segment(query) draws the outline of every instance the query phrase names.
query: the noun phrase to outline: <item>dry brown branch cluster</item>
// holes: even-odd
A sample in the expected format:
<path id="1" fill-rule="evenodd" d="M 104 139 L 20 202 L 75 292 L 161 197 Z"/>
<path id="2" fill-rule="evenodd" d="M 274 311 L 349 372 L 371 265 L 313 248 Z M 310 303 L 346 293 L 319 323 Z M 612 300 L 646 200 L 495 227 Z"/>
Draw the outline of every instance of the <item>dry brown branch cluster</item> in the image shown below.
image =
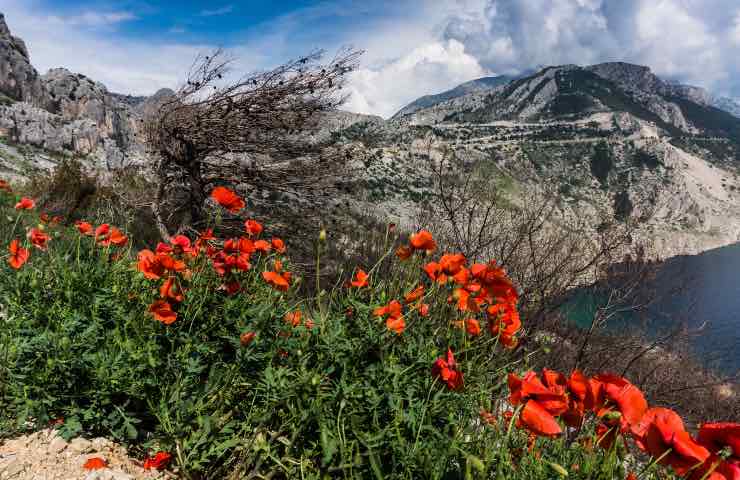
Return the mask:
<path id="1" fill-rule="evenodd" d="M 342 91 L 347 74 L 355 69 L 361 52 L 343 49 L 329 63 L 321 64 L 322 52 L 317 52 L 268 71 L 229 81 L 230 62 L 221 51 L 197 59 L 184 84 L 172 97 L 162 102 L 144 121 L 144 136 L 150 152 L 157 157 L 156 171 L 158 186 L 154 208 L 161 232 L 166 238 L 172 232 L 188 226 L 198 228 L 204 219 L 203 211 L 208 192 L 216 185 L 228 185 L 238 189 L 246 198 L 271 202 L 281 198 L 286 202 L 315 206 L 331 197 L 331 190 L 342 175 L 351 154 L 347 149 L 317 141 L 313 135 L 321 126 L 323 115 L 330 113 L 345 101 Z"/>

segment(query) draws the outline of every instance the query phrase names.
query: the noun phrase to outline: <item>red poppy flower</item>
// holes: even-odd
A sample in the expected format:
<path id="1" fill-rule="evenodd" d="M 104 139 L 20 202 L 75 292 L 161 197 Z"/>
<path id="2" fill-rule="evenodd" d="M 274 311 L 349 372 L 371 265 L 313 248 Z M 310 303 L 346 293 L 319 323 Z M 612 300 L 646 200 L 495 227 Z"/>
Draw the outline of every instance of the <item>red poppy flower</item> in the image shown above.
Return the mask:
<path id="1" fill-rule="evenodd" d="M 191 253 L 192 249 L 191 242 L 189 238 L 183 235 L 177 235 L 171 238 L 171 243 L 175 252 L 179 254 L 184 253 Z"/>
<path id="2" fill-rule="evenodd" d="M 286 313 L 284 317 L 285 322 L 289 324 L 293 327 L 296 327 L 300 325 L 302 321 L 302 313 L 299 309 L 295 311 Z"/>
<path id="3" fill-rule="evenodd" d="M 415 308 L 419 313 L 420 316 L 424 317 L 428 316 L 429 312 L 429 305 L 421 302 L 417 303 L 417 304 Z"/>
<path id="4" fill-rule="evenodd" d="M 22 197 L 20 201 L 15 205 L 15 209 L 18 210 L 30 210 L 34 208 L 35 206 L 35 201 L 32 199 L 26 197 Z"/>
<path id="5" fill-rule="evenodd" d="M 0 191 L 6 191 L 7 193 L 11 193 L 12 191 L 12 189 L 10 185 L 7 181 L 0 179 Z"/>
<path id="6" fill-rule="evenodd" d="M 373 311 L 373 315 L 381 317 L 388 316 L 386 320 L 386 327 L 392 331 L 399 335 L 405 330 L 405 321 L 402 314 L 402 305 L 396 300 L 394 300 L 385 306 L 375 308 Z"/>
<path id="7" fill-rule="evenodd" d="M 432 367 L 432 374 L 434 378 L 439 378 L 447 384 L 448 389 L 453 390 L 458 390 L 462 388 L 464 382 L 463 377 L 463 373 L 459 370 L 452 351 L 449 347 L 445 359 L 439 357 L 434 363 Z"/>
<path id="8" fill-rule="evenodd" d="M 162 470 L 170 463 L 171 459 L 171 454 L 161 451 L 156 453 L 153 457 L 148 457 L 144 462 L 144 469 L 149 470 L 151 469 Z"/>
<path id="9" fill-rule="evenodd" d="M 386 327 L 390 330 L 394 332 L 395 334 L 400 335 L 405 331 L 406 326 L 404 317 L 402 316 L 389 316 L 386 320 Z"/>
<path id="10" fill-rule="evenodd" d="M 392 316 L 399 317 L 402 313 L 402 308 L 401 304 L 397 300 L 393 300 L 388 304 L 384 306 L 375 308 L 373 311 L 373 315 L 382 317 L 387 315 Z"/>
<path id="11" fill-rule="evenodd" d="M 457 288 L 453 290 L 452 296 L 448 299 L 448 303 L 452 303 L 456 301 L 458 310 L 462 312 L 480 312 L 480 306 L 484 300 L 478 296 L 474 296 L 467 288 Z"/>
<path id="12" fill-rule="evenodd" d="M 597 382 L 591 382 L 579 370 L 574 370 L 571 374 L 567 381 L 569 395 L 569 408 L 567 412 L 563 414 L 563 419 L 567 425 L 576 428 L 580 427 L 583 422 L 583 418 L 586 411 L 591 411 L 597 403 L 598 392 L 601 388 Z"/>
<path id="13" fill-rule="evenodd" d="M 357 288 L 368 287 L 368 281 L 369 277 L 367 273 L 362 269 L 358 269 L 355 274 L 353 279 L 351 282 L 351 286 Z"/>
<path id="14" fill-rule="evenodd" d="M 638 480 L 638 478 L 635 473 L 631 472 L 630 471 L 625 479 L 626 480 Z"/>
<path id="15" fill-rule="evenodd" d="M 167 256 L 159 254 L 156 254 L 149 250 L 141 250 L 138 255 L 138 261 L 137 266 L 138 270 L 142 272 L 147 279 L 154 280 L 160 279 L 165 273 L 166 269 L 161 260 Z"/>
<path id="16" fill-rule="evenodd" d="M 245 347 L 252 343 L 252 342 L 256 336 L 256 332 L 245 332 L 240 335 L 240 342 L 241 346 Z"/>
<path id="17" fill-rule="evenodd" d="M 80 234 L 90 236 L 93 234 L 93 227 L 90 223 L 82 221 L 78 221 L 74 223 Z"/>
<path id="18" fill-rule="evenodd" d="M 275 271 L 263 271 L 262 274 L 264 280 L 274 288 L 281 291 L 287 291 L 290 285 L 289 280 L 290 277 L 289 272 L 280 273 Z"/>
<path id="19" fill-rule="evenodd" d="M 234 280 L 223 284 L 218 289 L 225 291 L 228 296 L 233 296 L 241 291 L 241 286 L 239 282 Z"/>
<path id="20" fill-rule="evenodd" d="M 149 308 L 149 312 L 153 314 L 155 320 L 159 321 L 165 324 L 165 325 L 169 325 L 175 322 L 177 318 L 177 314 L 172 309 L 170 303 L 164 300 L 156 300 Z"/>
<path id="21" fill-rule="evenodd" d="M 515 287 L 503 268 L 499 267 L 494 261 L 487 264 L 475 264 L 469 269 L 472 276 L 480 282 L 487 298 L 492 300 L 497 298 L 504 299 L 507 301 L 516 303 L 518 296 Z"/>
<path id="22" fill-rule="evenodd" d="M 405 295 L 404 299 L 407 304 L 412 303 L 417 300 L 421 299 L 424 295 L 425 289 L 423 285 L 419 285 L 419 286 L 410 292 Z"/>
<path id="23" fill-rule="evenodd" d="M 413 249 L 409 247 L 404 245 L 399 247 L 398 247 L 395 253 L 398 258 L 402 261 L 406 260 L 411 257 L 413 253 Z"/>
<path id="24" fill-rule="evenodd" d="M 453 275 L 452 277 L 455 283 L 459 285 L 467 286 L 469 284 L 471 276 L 470 272 L 466 267 L 461 267 L 458 272 Z"/>
<path id="25" fill-rule="evenodd" d="M 215 237 L 212 229 L 209 228 L 203 232 L 201 232 L 198 238 L 195 243 L 195 249 L 200 251 L 205 247 L 203 246 L 208 246 L 208 242 L 215 239 Z"/>
<path id="26" fill-rule="evenodd" d="M 268 242 L 264 240 L 258 240 L 254 242 L 254 247 L 256 251 L 259 251 L 263 253 L 269 253 L 272 247 L 272 245 Z"/>
<path id="27" fill-rule="evenodd" d="M 488 325 L 490 333 L 494 336 L 499 336 L 499 340 L 505 347 L 512 348 L 516 345 L 516 341 L 515 336 L 521 328 L 521 320 L 516 305 L 510 302 L 505 302 L 489 306 L 487 312 L 489 319 Z"/>
<path id="28" fill-rule="evenodd" d="M 479 413 L 480 418 L 486 423 L 491 426 L 496 427 L 497 427 L 497 421 L 495 415 L 492 413 L 483 409 L 481 409 Z"/>
<path id="29" fill-rule="evenodd" d="M 163 299 L 167 300 L 171 300 L 179 303 L 185 300 L 179 287 L 176 283 L 176 278 L 170 275 L 160 288 L 160 295 Z"/>
<path id="30" fill-rule="evenodd" d="M 37 228 L 33 228 L 28 232 L 27 236 L 31 243 L 33 245 L 37 248 L 44 251 L 47 249 L 50 236 Z"/>
<path id="31" fill-rule="evenodd" d="M 621 414 L 620 422 L 623 431 L 627 431 L 637 425 L 647 410 L 648 406 L 643 394 L 640 390 L 624 378 L 608 374 L 602 374 L 594 377 L 594 379 L 601 383 L 605 395 L 607 399 L 616 405 Z M 602 409 L 600 416 L 608 410 Z"/>
<path id="32" fill-rule="evenodd" d="M 663 465 L 669 465 L 675 470 L 677 474 L 683 476 L 691 469 L 700 465 L 710 456 L 710 452 L 692 439 L 689 433 L 685 431 L 683 423 L 679 415 L 670 409 L 659 407 L 654 407 L 646 411 L 639 422 L 633 427 L 633 435 L 635 442 L 641 449 L 657 459 L 662 459 L 658 462 Z"/>
<path id="33" fill-rule="evenodd" d="M 447 276 L 444 272 L 441 265 L 436 262 L 428 262 L 423 268 L 429 279 L 436 282 L 440 284 L 445 284 L 447 281 Z"/>
<path id="34" fill-rule="evenodd" d="M 437 246 L 430 232 L 426 230 L 422 230 L 417 233 L 410 236 L 410 245 L 413 249 L 418 250 L 422 250 L 430 252 L 435 250 Z"/>
<path id="35" fill-rule="evenodd" d="M 169 254 L 173 252 L 174 250 L 172 246 L 167 244 L 163 242 L 158 242 L 158 243 L 155 249 L 155 253 L 160 254 Z"/>
<path id="36" fill-rule="evenodd" d="M 96 238 L 98 238 L 98 243 L 102 246 L 109 246 L 113 245 L 116 246 L 121 247 L 126 245 L 128 241 L 128 237 L 115 227 L 111 227 L 106 234 L 102 235 L 103 236 L 96 235 Z"/>
<path id="37" fill-rule="evenodd" d="M 9 246 L 9 254 L 8 263 L 13 269 L 18 270 L 27 262 L 30 257 L 30 252 L 28 249 L 21 247 L 18 240 L 14 239 Z"/>
<path id="38" fill-rule="evenodd" d="M 258 222 L 250 219 L 245 222 L 245 229 L 248 234 L 253 237 L 259 236 L 263 230 L 263 226 Z"/>
<path id="39" fill-rule="evenodd" d="M 105 239 L 103 238 L 107 237 L 110 231 L 110 225 L 106 224 L 102 224 L 96 228 L 94 232 L 94 237 L 98 240 Z"/>
<path id="40" fill-rule="evenodd" d="M 535 372 L 529 370 L 522 379 L 512 372 L 508 377 L 508 383 L 510 391 L 509 402 L 515 406 L 528 399 L 534 399 L 552 415 L 559 415 L 567 411 L 567 398 L 561 388 L 546 386 L 538 377 Z"/>
<path id="41" fill-rule="evenodd" d="M 83 466 L 84 470 L 95 470 L 107 468 L 107 462 L 105 459 L 98 457 L 92 457 L 87 460 Z"/>
<path id="42" fill-rule="evenodd" d="M 474 336 L 478 336 L 481 332 L 481 328 L 478 320 L 473 318 L 468 319 L 464 320 L 465 328 L 468 334 Z"/>
<path id="43" fill-rule="evenodd" d="M 156 256 L 157 260 L 165 270 L 172 272 L 183 272 L 187 270 L 187 265 L 181 260 L 177 260 L 169 255 L 164 254 L 160 254 Z"/>
<path id="44" fill-rule="evenodd" d="M 517 424 L 519 426 L 523 426 L 532 433 L 538 436 L 554 437 L 562 433 L 562 429 L 553 415 L 544 408 L 538 401 L 532 400 L 528 400 L 521 412 Z"/>
<path id="45" fill-rule="evenodd" d="M 273 249 L 279 253 L 285 253 L 286 249 L 286 248 L 285 244 L 283 240 L 279 238 L 273 237 L 271 240 L 271 245 Z"/>
<path id="46" fill-rule="evenodd" d="M 466 262 L 466 259 L 464 255 L 460 253 L 454 254 L 450 254 L 448 253 L 443 255 L 440 259 L 439 263 L 442 269 L 446 274 L 450 275 L 454 275 L 458 273 L 463 267 Z"/>
<path id="47" fill-rule="evenodd" d="M 724 423 L 705 423 L 699 426 L 698 441 L 713 453 L 718 453 L 728 446 L 733 452 L 731 459 L 735 459 L 740 463 L 740 423 L 722 422 Z"/>
<path id="48" fill-rule="evenodd" d="M 211 193 L 211 197 L 220 205 L 226 209 L 232 214 L 236 214 L 245 207 L 245 202 L 233 191 L 225 187 L 220 186 L 215 188 Z"/>

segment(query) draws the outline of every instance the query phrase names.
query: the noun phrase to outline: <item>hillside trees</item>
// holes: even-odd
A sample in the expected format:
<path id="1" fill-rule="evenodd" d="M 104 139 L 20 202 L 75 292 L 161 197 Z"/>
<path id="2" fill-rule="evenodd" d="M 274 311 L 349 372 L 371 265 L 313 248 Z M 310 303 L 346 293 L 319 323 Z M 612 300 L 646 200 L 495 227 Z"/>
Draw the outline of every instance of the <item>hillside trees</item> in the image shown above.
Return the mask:
<path id="1" fill-rule="evenodd" d="M 183 86 L 171 97 L 161 102 L 144 120 L 144 138 L 149 149 L 156 157 L 157 188 L 154 211 L 160 233 L 167 239 L 174 232 L 203 226 L 206 195 L 216 185 L 232 185 L 252 199 L 266 199 L 276 208 L 275 199 L 286 198 L 286 204 L 302 204 L 303 219 L 330 199 L 350 155 L 348 151 L 316 138 L 322 116 L 334 110 L 345 101 L 342 89 L 347 74 L 355 69 L 361 52 L 345 48 L 328 63 L 322 65 L 323 52 L 316 52 L 267 71 L 229 81 L 231 62 L 222 51 L 197 58 Z"/>

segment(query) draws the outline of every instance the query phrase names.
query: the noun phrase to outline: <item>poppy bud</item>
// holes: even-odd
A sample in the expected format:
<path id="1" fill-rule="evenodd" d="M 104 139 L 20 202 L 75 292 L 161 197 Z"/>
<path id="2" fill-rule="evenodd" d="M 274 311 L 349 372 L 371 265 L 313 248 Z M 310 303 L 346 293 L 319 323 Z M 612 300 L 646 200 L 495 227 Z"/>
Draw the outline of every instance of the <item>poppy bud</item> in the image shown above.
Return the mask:
<path id="1" fill-rule="evenodd" d="M 484 472 L 485 470 L 485 466 L 482 460 L 478 457 L 469 454 L 468 456 L 467 454 L 467 461 L 475 468 L 480 472 Z"/>
<path id="2" fill-rule="evenodd" d="M 616 411 L 612 411 L 603 415 L 604 420 L 609 421 L 616 421 L 620 419 L 622 415 L 621 412 Z"/>
<path id="3" fill-rule="evenodd" d="M 319 241 L 323 243 L 324 242 L 326 242 L 327 237 L 327 233 L 325 229 L 322 228 L 320 231 L 319 236 Z"/>
<path id="4" fill-rule="evenodd" d="M 568 477 L 568 472 L 565 468 L 558 464 L 553 462 L 547 462 L 552 469 L 556 472 L 562 477 Z"/>
<path id="5" fill-rule="evenodd" d="M 241 334 L 240 339 L 240 344 L 244 347 L 248 346 L 253 340 L 255 338 L 256 334 L 255 332 L 246 332 Z"/>

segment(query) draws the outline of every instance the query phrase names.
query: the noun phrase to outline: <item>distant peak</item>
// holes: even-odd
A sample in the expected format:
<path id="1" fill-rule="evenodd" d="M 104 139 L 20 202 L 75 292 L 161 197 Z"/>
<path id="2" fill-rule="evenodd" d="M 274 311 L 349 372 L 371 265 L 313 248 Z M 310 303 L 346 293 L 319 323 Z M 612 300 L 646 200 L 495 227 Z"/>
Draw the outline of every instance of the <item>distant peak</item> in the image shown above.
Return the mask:
<path id="1" fill-rule="evenodd" d="M 4 14 L 0 12 L 0 36 L 6 37 L 10 36 L 10 31 L 8 26 L 5 20 L 5 18 Z"/>

